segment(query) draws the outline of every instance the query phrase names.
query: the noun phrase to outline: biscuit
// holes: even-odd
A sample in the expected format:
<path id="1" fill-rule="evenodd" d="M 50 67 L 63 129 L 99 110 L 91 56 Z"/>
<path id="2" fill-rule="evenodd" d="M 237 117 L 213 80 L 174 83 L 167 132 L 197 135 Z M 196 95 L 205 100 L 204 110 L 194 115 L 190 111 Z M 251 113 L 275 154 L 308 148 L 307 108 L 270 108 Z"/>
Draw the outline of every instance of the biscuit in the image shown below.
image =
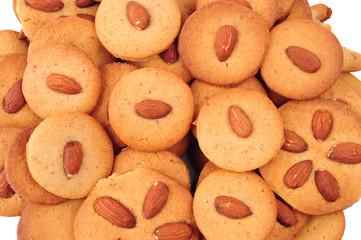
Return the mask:
<path id="1" fill-rule="evenodd" d="M 185 137 L 176 144 L 169 148 L 167 150 L 175 154 L 179 157 L 182 157 L 185 153 L 186 152 L 190 142 L 190 139 L 191 137 L 189 132 Z"/>
<path id="2" fill-rule="evenodd" d="M 332 9 L 327 6 L 328 5 L 322 4 L 318 4 L 311 6 L 312 15 L 312 19 L 315 20 L 322 22 L 326 21 L 327 20 L 331 17 L 332 13 Z"/>
<path id="3" fill-rule="evenodd" d="M 342 46 L 343 54 L 343 66 L 342 71 L 345 72 L 351 72 L 360 71 L 361 69 L 361 54 L 348 49 L 349 48 L 343 47 Z"/>
<path id="4" fill-rule="evenodd" d="M 286 20 L 299 19 L 307 19 L 312 20 L 312 15 L 311 8 L 308 2 L 308 0 L 295 0 L 294 3 L 294 4 L 289 14 L 286 19 Z"/>
<path id="5" fill-rule="evenodd" d="M 3 30 L 1 31 L 0 32 L 0 43 L 1 41 L 0 50 L 0 55 L 12 54 L 14 53 L 27 54 L 28 50 L 29 44 L 26 40 L 22 40 L 18 38 L 19 33 L 15 31 L 11 30 Z"/>
<path id="6" fill-rule="evenodd" d="M 285 19 L 288 15 L 292 9 L 292 8 L 294 4 L 295 0 L 277 0 L 278 12 L 277 10 L 278 16 L 278 21 L 281 21 Z"/>
<path id="7" fill-rule="evenodd" d="M 342 73 L 339 78 L 339 80 L 345 83 L 353 89 L 358 95 L 361 99 L 361 84 L 360 80 L 353 75 L 349 73 Z"/>

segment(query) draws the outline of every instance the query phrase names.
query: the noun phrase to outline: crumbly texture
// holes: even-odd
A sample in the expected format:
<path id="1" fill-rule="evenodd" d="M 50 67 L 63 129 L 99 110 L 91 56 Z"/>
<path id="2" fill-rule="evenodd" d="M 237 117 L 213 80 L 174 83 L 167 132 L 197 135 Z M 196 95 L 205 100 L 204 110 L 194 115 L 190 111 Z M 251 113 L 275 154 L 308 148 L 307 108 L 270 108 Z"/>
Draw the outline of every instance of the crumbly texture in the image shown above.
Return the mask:
<path id="1" fill-rule="evenodd" d="M 177 36 L 181 25 L 181 14 L 177 2 L 174 0 L 137 0 L 138 3 L 144 7 L 150 16 L 149 25 L 145 30 L 137 30 L 129 21 L 127 15 L 127 4 L 131 1 L 103 0 L 97 12 L 96 19 L 96 26 L 98 37 L 107 50 L 116 57 L 128 60 L 138 60 L 150 57 L 158 54 L 168 48 Z"/>
<path id="2" fill-rule="evenodd" d="M 208 99 L 201 109 L 197 121 L 197 135 L 200 147 L 206 157 L 221 168 L 233 171 L 241 172 L 255 169 L 264 165 L 276 155 L 283 143 L 283 126 L 281 117 L 273 103 L 264 95 L 260 93 L 242 88 L 226 89 Z M 252 125 L 253 129 L 251 135 L 246 138 L 241 138 L 233 131 L 229 122 L 229 107 L 235 105 L 242 109 L 248 117 Z"/>
<path id="3" fill-rule="evenodd" d="M 160 173 L 147 169 L 139 169 L 122 175 L 114 174 L 107 179 L 100 180 L 87 198 L 77 214 L 74 226 L 75 236 L 77 240 L 87 239 L 88 240 L 111 239 L 116 239 L 120 238 L 125 240 L 130 239 L 139 240 L 148 239 L 152 239 L 152 234 L 158 227 L 171 222 L 184 222 L 193 226 L 193 234 L 192 240 L 198 240 L 198 232 L 196 228 L 192 212 L 192 206 L 193 198 L 189 191 L 172 179 Z M 114 225 L 101 216 L 95 211 L 93 206 L 96 199 L 104 196 L 111 197 L 118 201 L 131 211 L 136 220 L 136 226 L 131 229 L 120 228 Z M 167 185 L 169 192 L 167 202 L 163 209 L 154 217 L 150 219 L 145 219 L 143 215 L 143 206 L 145 198 L 149 190 L 156 182 L 161 182 Z"/>
<path id="4" fill-rule="evenodd" d="M 115 58 L 102 46 L 97 36 L 94 22 L 89 20 L 77 17 L 63 17 L 65 18 L 60 18 L 47 23 L 39 29 L 33 38 L 30 45 L 28 54 L 30 59 L 32 54 L 42 48 L 55 44 L 68 44 L 77 47 L 87 53 L 93 61 L 98 67 L 109 63 L 114 62 Z"/>
<path id="5" fill-rule="evenodd" d="M 109 103 L 109 119 L 112 127 L 116 133 L 128 146 L 141 151 L 159 151 L 167 149 L 180 141 L 189 131 L 192 120 L 194 108 L 193 98 L 190 88 L 180 79 L 171 72 L 159 69 L 151 68 L 144 68 L 129 73 L 122 78 L 114 88 Z M 163 102 L 171 106 L 172 110 L 167 116 L 157 119 L 147 119 L 138 115 L 135 110 L 136 104 L 145 100 L 154 100 Z"/>
<path id="6" fill-rule="evenodd" d="M 339 80 L 345 83 L 352 88 L 352 90 L 356 92 L 361 99 L 361 83 L 359 79 L 350 73 L 343 73 L 339 76 Z"/>
<path id="7" fill-rule="evenodd" d="M 96 119 L 104 128 L 107 132 L 111 139 L 115 147 L 125 147 L 126 145 L 116 134 L 112 128 L 109 121 L 108 114 L 108 106 L 111 94 L 115 86 L 121 79 L 124 75 L 138 69 L 136 67 L 130 64 L 120 63 L 110 63 L 112 64 L 107 64 L 101 67 L 100 70 L 102 85 L 101 83 L 102 88 L 98 103 L 90 115 Z"/>
<path id="8" fill-rule="evenodd" d="M 210 84 L 222 86 L 241 83 L 243 81 L 257 73 L 265 54 L 268 45 L 269 37 L 269 33 L 263 19 L 251 10 L 233 1 L 220 1 L 213 2 L 204 7 L 197 10 L 188 18 L 183 27 L 179 36 L 178 52 L 183 62 L 194 77 Z M 231 25 L 238 31 L 238 40 L 229 58 L 225 61 L 221 62 L 217 57 L 215 47 L 217 32 L 223 25 Z"/>
<path id="9" fill-rule="evenodd" d="M 256 174 L 252 172 L 237 173 L 221 170 L 217 170 L 204 179 L 197 189 L 194 198 L 193 210 L 195 219 L 200 231 L 207 240 L 226 239 L 231 240 L 248 239 L 252 240 L 259 239 L 265 239 L 270 233 L 273 227 L 276 222 L 277 212 L 276 200 L 274 194 L 264 181 Z M 241 201 L 249 207 L 253 214 L 244 218 L 238 219 L 231 219 L 217 212 L 214 205 L 214 201 L 219 196 L 227 196 L 235 198 Z"/>
<path id="10" fill-rule="evenodd" d="M 1 81 L 0 90 L 0 127 L 9 127 L 22 128 L 31 126 L 38 123 L 42 120 L 28 107 L 30 106 L 26 103 L 17 113 L 8 113 L 4 111 L 3 106 L 4 99 L 10 90 L 17 81 L 23 78 L 24 73 L 27 63 L 25 54 L 11 54 L 0 57 L 0 68 L 2 73 L 0 76 L 0 83 Z"/>
<path id="11" fill-rule="evenodd" d="M 137 168 L 148 168 L 162 173 L 173 179 L 183 185 L 186 189 L 190 190 L 191 185 L 189 172 L 184 162 L 178 157 L 174 154 L 168 151 L 152 152 L 142 152 L 134 149 L 128 148 L 122 151 L 115 159 L 113 173 L 117 173 L 122 174 L 135 170 Z"/>
<path id="12" fill-rule="evenodd" d="M 40 239 L 67 240 L 75 240 L 73 230 L 73 226 L 76 215 L 83 202 L 83 198 L 79 200 L 72 200 L 56 205 L 41 205 L 37 204 L 29 203 L 22 213 L 18 226 L 17 233 L 17 240 Z"/>
<path id="13" fill-rule="evenodd" d="M 28 60 L 28 64 L 24 73 L 23 86 L 23 93 L 26 100 L 33 111 L 39 116 L 44 119 L 56 113 L 69 112 L 83 112 L 88 113 L 92 111 L 96 105 L 101 91 L 101 82 L 100 73 L 97 67 L 86 53 L 79 49 L 71 45 L 56 44 L 42 48 L 32 54 Z M 52 74 L 60 74 L 72 79 L 79 84 L 82 89 L 80 93 L 76 94 L 67 94 L 56 92 L 47 86 L 47 78 Z"/>
<path id="14" fill-rule="evenodd" d="M 341 46 L 335 35 L 325 28 L 311 20 L 301 19 L 296 19 L 283 22 L 271 30 L 271 37 L 270 46 L 261 67 L 261 74 L 264 81 L 271 90 L 283 96 L 291 99 L 302 100 L 310 99 L 319 96 L 332 86 L 336 81 L 342 69 L 343 56 Z M 321 67 L 316 73 L 309 73 L 304 71 L 293 63 L 287 55 L 286 50 L 289 46 L 294 46 L 303 48 L 311 52 L 317 56 L 321 63 Z"/>
<path id="15" fill-rule="evenodd" d="M 328 215 L 320 216 L 310 216 L 306 224 L 299 234 L 296 236 L 295 240 L 321 239 L 334 240 L 340 240 L 344 234 L 345 226 L 345 217 L 343 211 L 339 211 Z"/>
<path id="16" fill-rule="evenodd" d="M 0 43 L 1 41 L 0 50 L 0 55 L 12 54 L 14 53 L 27 54 L 28 50 L 29 44 L 26 40 L 19 40 L 18 37 L 18 32 L 11 30 L 4 30 L 0 31 Z"/>
<path id="17" fill-rule="evenodd" d="M 311 8 L 308 2 L 308 0 L 295 0 L 294 3 L 294 4 L 286 20 L 299 19 L 307 19 L 312 20 L 312 15 Z"/>
<path id="18" fill-rule="evenodd" d="M 112 169 L 114 157 L 111 141 L 102 127 L 95 119 L 83 113 L 67 113 L 65 114 L 58 114 L 46 119 L 35 129 L 28 142 L 26 150 L 27 162 L 31 175 L 37 183 L 48 191 L 56 195 L 61 197 L 74 199 L 86 197 L 99 179 L 104 178 L 110 175 Z M 76 141 L 81 144 L 83 155 L 81 167 L 77 175 L 68 179 L 64 171 L 63 156 L 64 146 L 70 141 Z"/>
<path id="19" fill-rule="evenodd" d="M 338 103 L 332 100 L 317 99 L 313 100 L 300 102 L 296 101 L 291 101 L 282 106 L 279 110 L 283 120 L 285 129 L 291 130 L 300 136 L 308 145 L 308 150 L 301 153 L 295 153 L 282 150 L 265 166 L 259 169 L 262 176 L 272 189 L 283 199 L 297 210 L 310 215 L 322 215 L 331 213 L 351 206 L 359 200 L 361 196 L 361 164 L 346 164 L 334 161 L 328 158 L 327 155 L 334 145 L 346 142 L 353 142 L 361 145 L 361 132 L 360 117 L 346 105 Z M 288 188 L 285 184 L 283 179 L 288 170 L 295 164 L 304 160 L 312 160 L 312 172 L 305 183 L 301 187 L 294 189 Z M 337 181 L 340 193 L 337 200 L 333 202 L 326 201 L 317 188 L 315 181 L 315 171 L 322 169 L 327 170 Z M 314 113 L 321 108 L 331 113 L 333 120 L 333 126 L 331 132 L 325 141 L 317 141 L 314 136 L 312 129 L 312 121 Z"/>

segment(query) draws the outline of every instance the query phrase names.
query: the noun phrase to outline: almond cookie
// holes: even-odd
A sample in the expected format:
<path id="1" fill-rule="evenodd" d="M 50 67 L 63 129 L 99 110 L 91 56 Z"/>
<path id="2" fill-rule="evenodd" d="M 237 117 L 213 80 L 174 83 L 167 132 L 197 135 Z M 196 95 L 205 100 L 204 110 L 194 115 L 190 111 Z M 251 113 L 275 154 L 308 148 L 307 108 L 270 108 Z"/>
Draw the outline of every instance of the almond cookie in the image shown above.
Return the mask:
<path id="1" fill-rule="evenodd" d="M 190 142 L 191 136 L 191 135 L 189 132 L 183 139 L 176 144 L 166 150 L 169 151 L 175 154 L 179 157 L 182 157 L 185 153 L 186 152 Z"/>
<path id="2" fill-rule="evenodd" d="M 34 34 L 47 22 L 58 18 L 64 16 L 75 16 L 77 15 L 90 17 L 94 17 L 96 13 L 98 6 L 95 1 L 91 0 L 87 1 L 77 0 L 41 0 L 43 1 L 35 0 L 14 0 L 14 9 L 17 16 L 19 20 L 22 25 L 25 35 L 32 41 Z"/>
<path id="3" fill-rule="evenodd" d="M 283 22 L 272 29 L 270 45 L 263 63 L 261 69 L 262 78 L 271 90 L 285 97 L 298 100 L 304 100 L 313 98 L 322 94 L 334 84 L 341 72 L 343 59 L 341 46 L 336 37 L 328 30 L 311 20 L 301 19 L 296 19 Z"/>
<path id="4" fill-rule="evenodd" d="M 26 40 L 22 40 L 18 38 L 19 33 L 15 31 L 11 30 L 3 30 L 1 31 L 0 32 L 0 43 L 1 41 L 0 50 L 0 55 L 3 55 L 16 53 L 27 54 L 28 50 L 29 44 Z"/>
<path id="5" fill-rule="evenodd" d="M 133 1 L 103 0 L 98 10 L 96 17 L 96 26 L 98 37 L 107 50 L 115 56 L 123 59 L 135 61 L 156 55 L 165 50 L 169 47 L 177 36 L 181 25 L 181 14 L 176 0 L 139 0 Z"/>
<path id="6" fill-rule="evenodd" d="M 269 40 L 269 33 L 263 19 L 251 10 L 233 1 L 220 1 L 213 2 L 197 10 L 188 18 L 183 27 L 179 36 L 179 43 L 178 48 L 179 54 L 183 62 L 194 77 L 209 84 L 222 86 L 238 84 L 257 73 L 265 54 Z"/>
<path id="7" fill-rule="evenodd" d="M 29 60 L 32 54 L 42 48 L 55 44 L 66 44 L 75 46 L 87 53 L 93 61 L 98 67 L 108 63 L 114 62 L 115 58 L 103 47 L 98 38 L 95 30 L 95 26 L 94 22 L 78 17 L 63 17 L 65 18 L 60 18 L 47 23 L 41 28 L 37 32 L 34 36 L 29 48 Z"/>
<path id="8" fill-rule="evenodd" d="M 322 216 L 310 216 L 306 224 L 301 231 L 296 237 L 295 240 L 323 239 L 332 240 L 341 240 L 344 233 L 345 227 L 345 217 L 343 211 L 339 211 L 334 213 Z"/>
<path id="9" fill-rule="evenodd" d="M 25 54 L 11 54 L 0 57 L 0 68 L 2 73 L 0 76 L 0 97 L 1 101 L 0 108 L 1 108 L 0 115 L 0 127 L 11 127 L 22 128 L 31 126 L 38 123 L 42 120 L 36 115 L 33 112 L 29 107 L 24 98 L 22 89 L 23 79 L 24 72 L 27 64 Z"/>
<path id="10" fill-rule="evenodd" d="M 26 145 L 35 127 L 31 127 L 23 130 L 17 133 L 12 140 L 6 152 L 5 163 L 6 178 L 14 191 L 31 202 L 39 204 L 57 204 L 65 201 L 66 199 L 57 196 L 50 193 L 43 188 L 38 184 L 35 181 L 32 177 L 30 172 L 28 168 L 26 157 Z"/>
<path id="11" fill-rule="evenodd" d="M 79 200 L 71 200 L 61 204 L 55 205 L 42 205 L 31 203 L 29 203 L 22 213 L 20 220 L 18 224 L 17 235 L 17 240 L 41 239 L 64 240 L 75 240 L 73 230 L 73 226 L 76 214 L 80 208 L 83 202 L 83 198 Z"/>
<path id="12" fill-rule="evenodd" d="M 101 82 L 99 70 L 87 54 L 74 46 L 58 44 L 56 45 L 51 45 L 34 52 L 28 60 L 28 64 L 24 73 L 23 88 L 23 93 L 26 100 L 32 110 L 39 116 L 44 119 L 56 113 L 71 112 L 83 112 L 87 113 L 91 112 L 96 105 L 101 91 Z"/>
<path id="13" fill-rule="evenodd" d="M 221 170 L 217 170 L 206 177 L 198 187 L 195 193 L 193 208 L 195 220 L 200 231 L 207 240 L 225 239 L 230 240 L 248 239 L 252 240 L 265 239 L 270 233 L 276 221 L 277 211 L 276 199 L 270 188 L 266 184 L 258 175 L 252 172 L 238 173 Z"/>
<path id="14" fill-rule="evenodd" d="M 112 145 L 110 140 L 105 131 L 95 119 L 83 113 L 64 113 L 51 116 L 45 120 L 35 129 L 28 142 L 26 148 L 27 163 L 32 176 L 37 183 L 49 192 L 61 197 L 73 199 L 86 197 L 97 181 L 102 178 L 109 176 L 111 172 L 114 158 Z"/>
<path id="15" fill-rule="evenodd" d="M 286 19 L 286 20 L 299 19 L 307 19 L 312 20 L 312 15 L 311 8 L 308 2 L 308 0 L 295 0 L 294 3 L 294 4 L 289 14 Z"/>
<path id="16" fill-rule="evenodd" d="M 225 90 L 213 96 L 206 101 L 200 111 L 197 122 L 197 135 L 200 147 L 202 151 L 207 158 L 218 166 L 224 169 L 241 172 L 255 169 L 265 164 L 275 156 L 283 144 L 283 126 L 282 121 L 277 109 L 269 99 L 263 94 L 253 91 L 241 88 L 234 88 Z"/>
<path id="17" fill-rule="evenodd" d="M 353 75 L 349 73 L 342 73 L 339 78 L 339 80 L 345 83 L 353 89 L 358 95 L 361 99 L 361 84 L 360 80 Z"/>
<path id="18" fill-rule="evenodd" d="M 122 174 L 135 170 L 137 168 L 148 168 L 162 173 L 182 184 L 186 189 L 190 190 L 191 185 L 190 182 L 190 176 L 187 167 L 181 159 L 174 154 L 168 151 L 152 152 L 143 152 L 135 150 L 136 149 L 127 148 L 117 155 L 114 164 L 113 173 L 117 173 Z"/>
<path id="19" fill-rule="evenodd" d="M 147 169 L 139 169 L 122 175 L 114 174 L 110 178 L 99 181 L 87 198 L 78 213 L 74 224 L 75 238 L 78 240 L 120 239 L 125 240 L 131 239 L 135 240 L 154 239 L 183 239 L 198 240 L 198 232 L 193 218 L 192 209 L 192 205 L 193 199 L 191 194 L 180 184 L 166 176 L 157 172 Z"/>
<path id="20" fill-rule="evenodd" d="M 132 71 L 137 70 L 137 67 L 128 64 L 122 63 L 113 63 L 104 65 L 100 69 L 100 73 L 102 82 L 101 86 L 102 88 L 100 97 L 98 102 L 96 106 L 90 115 L 96 119 L 104 128 L 107 132 L 116 148 L 125 147 L 126 145 L 116 134 L 110 125 L 108 114 L 108 106 L 110 97 L 113 90 L 116 84 L 120 81 L 123 76 Z"/>
<path id="21" fill-rule="evenodd" d="M 345 72 L 351 72 L 360 71 L 361 69 L 361 54 L 351 50 L 345 47 L 342 47 L 343 53 L 343 66 L 342 71 Z"/>
<path id="22" fill-rule="evenodd" d="M 292 9 L 292 8 L 294 4 L 295 0 L 277 0 L 277 4 L 278 8 L 277 12 L 278 14 L 278 18 L 276 18 L 280 21 L 285 19 L 288 15 Z"/>
<path id="23" fill-rule="evenodd" d="M 317 4 L 312 6 L 311 7 L 312 15 L 312 19 L 322 22 L 326 21 L 327 20 L 331 17 L 332 13 L 332 9 L 327 6 L 328 5 L 322 4 Z"/>
<path id="24" fill-rule="evenodd" d="M 151 68 L 143 68 L 127 74 L 115 86 L 110 99 L 109 106 L 109 119 L 112 127 L 121 140 L 132 148 L 142 151 L 159 151 L 167 149 L 180 141 L 189 131 L 192 120 L 194 108 L 192 93 L 189 87 L 180 79 L 171 72 L 159 69 Z"/>
<path id="25" fill-rule="evenodd" d="M 265 180 L 276 193 L 297 210 L 310 215 L 319 215 L 328 214 L 349 207 L 360 199 L 361 195 L 360 183 L 361 179 L 361 132 L 360 117 L 346 105 L 330 100 L 317 99 L 303 102 L 291 101 L 282 106 L 279 110 L 284 122 L 285 134 L 285 143 L 279 153 L 266 165 L 260 168 L 260 172 Z"/>

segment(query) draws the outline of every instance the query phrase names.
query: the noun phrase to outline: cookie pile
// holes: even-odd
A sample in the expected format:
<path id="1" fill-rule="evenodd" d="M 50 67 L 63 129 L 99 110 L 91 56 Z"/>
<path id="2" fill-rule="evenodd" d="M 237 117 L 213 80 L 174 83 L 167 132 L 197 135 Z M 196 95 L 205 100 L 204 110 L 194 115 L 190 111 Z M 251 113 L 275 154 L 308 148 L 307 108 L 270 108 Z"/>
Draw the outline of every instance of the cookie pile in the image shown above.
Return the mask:
<path id="1" fill-rule="evenodd" d="M 83 240 L 108 240 L 151 239 L 162 240 L 233 239 L 265 240 L 342 239 L 345 227 L 344 210 L 359 201 L 361 193 L 361 82 L 348 72 L 361 70 L 361 55 L 342 46 L 325 21 L 331 17 L 332 10 L 323 4 L 312 6 L 305 0 L 101 0 L 14 0 L 14 11 L 23 28 L 20 33 L 8 30 L 0 31 L 0 96 L 0 216 L 20 216 L 17 233 L 18 240 Z M 181 158 L 185 153 L 199 176 L 198 183 L 191 182 L 189 170 Z"/>

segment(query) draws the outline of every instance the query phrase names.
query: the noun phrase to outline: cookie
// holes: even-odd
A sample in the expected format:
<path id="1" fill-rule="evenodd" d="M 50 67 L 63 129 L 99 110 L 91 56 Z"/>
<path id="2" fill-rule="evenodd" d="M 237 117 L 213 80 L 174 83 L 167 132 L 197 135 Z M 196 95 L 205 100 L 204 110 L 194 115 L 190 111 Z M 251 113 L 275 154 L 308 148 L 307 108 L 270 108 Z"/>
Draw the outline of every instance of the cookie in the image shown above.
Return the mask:
<path id="1" fill-rule="evenodd" d="M 180 79 L 171 72 L 159 69 L 151 68 L 143 68 L 127 74 L 115 86 L 110 99 L 109 106 L 109 119 L 112 127 L 121 140 L 132 148 L 142 151 L 159 151 L 167 149 L 180 141 L 189 131 L 192 120 L 194 110 L 192 93 L 189 87 Z"/>
<path id="2" fill-rule="evenodd" d="M 255 169 L 265 164 L 275 156 L 283 144 L 283 126 L 282 121 L 277 109 L 269 99 L 264 95 L 260 93 L 242 88 L 236 88 L 232 89 L 228 89 L 218 93 L 207 100 L 201 109 L 197 121 L 197 135 L 200 148 L 206 157 L 218 166 L 224 169 L 234 171 L 241 172 Z"/>
<path id="3" fill-rule="evenodd" d="M 23 82 L 23 93 L 26 100 L 31 109 L 39 116 L 44 119 L 56 113 L 71 112 L 83 112 L 88 113 L 92 111 L 96 105 L 101 91 L 101 82 L 99 70 L 88 55 L 81 50 L 73 46 L 69 45 L 56 44 L 42 48 L 32 54 L 28 60 L 28 64 L 25 70 Z"/>
<path id="4" fill-rule="evenodd" d="M 51 116 L 45 120 L 35 129 L 28 142 L 26 148 L 27 163 L 32 176 L 37 183 L 46 190 L 60 197 L 73 199 L 82 198 L 88 195 L 88 194 L 99 179 L 109 176 L 111 172 L 114 158 L 112 145 L 110 140 L 105 131 L 95 119 L 83 113 L 64 113 Z"/>
<path id="5" fill-rule="evenodd" d="M 167 239 L 166 236 L 173 237 L 179 236 L 178 239 L 187 239 L 198 240 L 198 234 L 192 213 L 192 205 L 193 199 L 191 194 L 180 184 L 166 176 L 157 172 L 147 169 L 139 169 L 122 175 L 113 174 L 110 178 L 99 181 L 87 198 L 77 214 L 74 226 L 75 238 L 79 240 L 86 239 L 90 240 L 109 239 L 132 239 L 136 240 L 151 239 Z"/>
<path id="6" fill-rule="evenodd" d="M 342 73 L 339 78 L 339 80 L 345 83 L 349 86 L 357 93 L 360 98 L 361 96 L 361 84 L 360 80 L 353 75 L 349 73 Z"/>
<path id="7" fill-rule="evenodd" d="M 280 21 L 284 20 L 288 15 L 292 9 L 292 8 L 294 4 L 295 0 L 277 0 L 277 4 L 278 8 L 277 12 L 278 14 L 278 18 L 276 18 Z"/>
<path id="8" fill-rule="evenodd" d="M 42 48 L 55 44 L 66 44 L 75 46 L 87 53 L 93 61 L 98 67 L 109 63 L 114 62 L 115 58 L 102 46 L 97 36 L 94 22 L 89 20 L 77 17 L 65 17 L 56 19 L 47 23 L 39 29 L 33 38 L 30 45 L 28 54 L 30 59 L 32 54 Z"/>
<path id="9" fill-rule="evenodd" d="M 191 137 L 189 132 L 183 139 L 176 144 L 169 148 L 167 150 L 175 154 L 179 157 L 182 157 L 185 153 L 186 152 L 190 142 L 190 139 Z"/>
<path id="10" fill-rule="evenodd" d="M 361 69 L 361 54 L 351 50 L 345 47 L 342 47 L 343 53 L 343 66 L 342 71 L 345 72 L 351 72 L 360 71 Z"/>
<path id="11" fill-rule="evenodd" d="M 265 182 L 256 174 L 252 172 L 238 173 L 221 170 L 217 170 L 206 177 L 198 187 L 195 193 L 193 207 L 195 220 L 200 231 L 207 240 L 220 239 L 236 240 L 241 239 L 265 239 L 270 233 L 276 221 L 277 213 L 277 208 L 275 196 Z"/>
<path id="12" fill-rule="evenodd" d="M 5 164 L 6 176 L 7 179 L 12 188 L 15 192 L 31 202 L 39 204 L 43 204 L 47 205 L 52 204 L 57 204 L 65 201 L 66 199 L 62 198 L 50 193 L 40 186 L 32 177 L 29 171 L 26 158 L 26 145 L 35 127 L 31 127 L 20 131 L 15 135 L 10 144 L 6 152 Z"/>
<path id="13" fill-rule="evenodd" d="M 285 143 L 279 153 L 266 165 L 260 168 L 260 173 L 265 180 L 276 193 L 297 210 L 310 215 L 325 215 L 349 207 L 359 200 L 361 196 L 361 190 L 359 186 L 361 168 L 360 159 L 358 155 L 361 141 L 361 132 L 360 117 L 346 105 L 330 100 L 316 99 L 302 102 L 291 101 L 282 106 L 279 110 L 284 123 L 285 133 Z"/>
<path id="14" fill-rule="evenodd" d="M 219 167 L 210 161 L 208 161 L 204 166 L 201 171 L 197 182 L 197 188 L 203 180 L 209 175 L 213 172 L 220 169 Z"/>
<path id="15" fill-rule="evenodd" d="M 56 19 L 63 16 L 74 16 L 78 15 L 83 16 L 94 17 L 96 13 L 98 8 L 98 4 L 94 5 L 95 1 L 82 1 L 68 0 L 42 1 L 39 5 L 39 1 L 21 0 L 14 0 L 14 6 L 15 12 L 19 20 L 22 25 L 25 35 L 32 41 L 35 34 L 46 22 Z"/>
<path id="16" fill-rule="evenodd" d="M 264 81 L 271 90 L 287 98 L 299 100 L 311 99 L 320 95 L 326 91 L 334 84 L 342 70 L 342 48 L 336 37 L 328 30 L 311 20 L 301 19 L 296 19 L 283 22 L 272 29 L 271 36 L 270 46 L 261 67 L 261 74 Z"/>
<path id="17" fill-rule="evenodd" d="M 25 54 L 11 54 L 0 57 L 0 68 L 2 73 L 0 77 L 0 83 L 1 81 L 0 90 L 1 101 L 0 108 L 1 108 L 0 115 L 0 127 L 9 127 L 22 128 L 31 126 L 35 124 L 38 124 L 41 120 L 29 107 L 24 98 L 22 89 L 23 77 L 24 73 L 27 63 Z"/>
<path id="18" fill-rule="evenodd" d="M 188 16 L 192 14 L 195 10 L 196 8 L 196 4 L 197 0 L 177 0 L 178 5 L 181 13 L 182 15 L 186 15 Z"/>
<path id="19" fill-rule="evenodd" d="M 327 6 L 328 5 L 322 4 L 318 4 L 311 6 L 312 15 L 312 19 L 315 20 L 322 22 L 326 21 L 327 20 L 331 17 L 332 13 L 332 9 Z"/>
<path id="20" fill-rule="evenodd" d="M 90 115 L 96 119 L 104 128 L 107 132 L 116 148 L 125 147 L 126 145 L 116 134 L 112 128 L 111 128 L 108 116 L 108 106 L 110 97 L 113 90 L 116 84 L 120 81 L 122 77 L 128 73 L 137 69 L 136 67 L 125 63 L 113 63 L 104 65 L 100 69 L 100 73 L 102 82 L 101 86 L 102 88 L 98 103 Z"/>
<path id="21" fill-rule="evenodd" d="M 0 43 L 1 41 L 0 50 L 0 55 L 12 54 L 14 53 L 27 54 L 28 50 L 29 44 L 26 40 L 22 40 L 18 38 L 19 33 L 15 31 L 11 30 L 3 30 L 1 31 L 0 32 Z"/>
<path id="22" fill-rule="evenodd" d="M 343 211 L 339 211 L 328 215 L 320 216 L 310 216 L 306 224 L 301 231 L 296 237 L 295 240 L 321 239 L 333 240 L 337 240 L 341 239 L 344 233 L 345 227 L 345 217 Z"/>
<path id="23" fill-rule="evenodd" d="M 137 168 L 148 168 L 162 173 L 173 179 L 183 185 L 186 189 L 190 190 L 191 185 L 190 182 L 190 176 L 187 167 L 181 159 L 174 154 L 168 151 L 152 152 L 143 152 L 135 150 L 136 149 L 127 148 L 117 155 L 114 164 L 113 173 L 117 173 L 122 174 L 135 170 Z"/>
<path id="24" fill-rule="evenodd" d="M 307 19 L 312 20 L 312 15 L 311 8 L 308 2 L 308 0 L 294 0 L 294 4 L 288 16 L 287 16 L 286 20 L 299 19 Z"/>
<path id="25" fill-rule="evenodd" d="M 150 1 L 144 0 L 131 1 L 103 0 L 97 12 L 96 19 L 96 26 L 98 37 L 106 49 L 115 56 L 122 59 L 135 61 L 156 55 L 167 49 L 172 43 L 177 36 L 181 25 L 181 14 L 176 0 L 154 0 Z"/>
<path id="26" fill-rule="evenodd" d="M 78 200 L 72 200 L 56 205 L 42 205 L 31 203 L 29 203 L 22 213 L 20 220 L 18 224 L 17 233 L 17 240 L 40 239 L 67 240 L 75 240 L 73 230 L 73 226 L 76 214 L 83 203 L 83 199 Z"/>

